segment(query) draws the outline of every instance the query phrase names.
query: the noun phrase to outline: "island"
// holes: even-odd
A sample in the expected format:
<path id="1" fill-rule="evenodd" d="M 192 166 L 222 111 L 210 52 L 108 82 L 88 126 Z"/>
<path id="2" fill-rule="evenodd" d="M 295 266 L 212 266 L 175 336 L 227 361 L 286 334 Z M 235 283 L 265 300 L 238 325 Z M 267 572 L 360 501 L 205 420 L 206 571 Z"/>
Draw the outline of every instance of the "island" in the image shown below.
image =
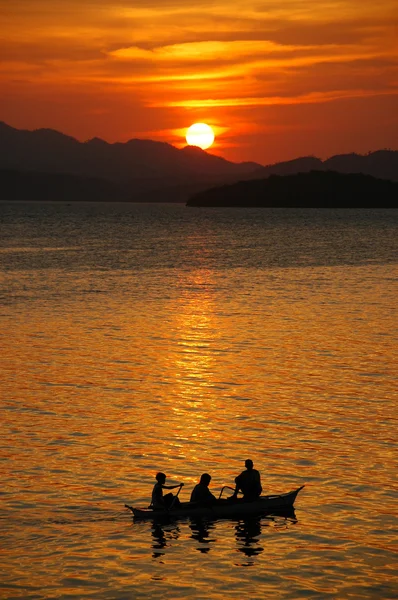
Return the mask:
<path id="1" fill-rule="evenodd" d="M 398 182 L 382 179 L 360 173 L 343 173 L 332 171 L 310 171 L 289 175 L 271 175 L 266 178 L 240 181 L 234 184 L 218 186 L 195 194 L 188 201 L 185 206 L 194 207 L 244 207 L 303 208 L 397 208 L 398 202 Z"/>

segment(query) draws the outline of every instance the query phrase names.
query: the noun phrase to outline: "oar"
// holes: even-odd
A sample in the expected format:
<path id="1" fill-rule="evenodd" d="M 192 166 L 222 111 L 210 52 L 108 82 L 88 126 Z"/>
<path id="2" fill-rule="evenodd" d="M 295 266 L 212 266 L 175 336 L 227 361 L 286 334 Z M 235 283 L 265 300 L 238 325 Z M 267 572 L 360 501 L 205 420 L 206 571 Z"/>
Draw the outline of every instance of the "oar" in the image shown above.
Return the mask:
<path id="1" fill-rule="evenodd" d="M 182 482 L 179 487 L 179 489 L 177 493 L 174 497 L 170 506 L 168 509 L 169 510 L 171 510 L 172 509 L 179 494 L 184 484 Z"/>
<path id="2" fill-rule="evenodd" d="M 221 499 L 222 494 L 225 489 L 229 489 L 233 491 L 235 491 L 235 488 L 233 488 L 227 485 L 226 485 L 224 486 L 223 486 L 220 492 L 219 499 Z"/>

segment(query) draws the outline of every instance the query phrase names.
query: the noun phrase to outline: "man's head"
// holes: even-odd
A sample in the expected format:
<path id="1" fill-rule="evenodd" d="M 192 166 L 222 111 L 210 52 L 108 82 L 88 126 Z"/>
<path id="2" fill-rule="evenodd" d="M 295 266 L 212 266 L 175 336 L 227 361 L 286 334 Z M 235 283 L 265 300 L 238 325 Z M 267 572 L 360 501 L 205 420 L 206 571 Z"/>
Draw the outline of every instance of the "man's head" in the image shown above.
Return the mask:
<path id="1" fill-rule="evenodd" d="M 253 469 L 253 461 L 251 459 L 247 459 L 245 462 L 245 465 L 246 469 L 251 470 Z"/>
<path id="2" fill-rule="evenodd" d="M 200 483 L 206 486 L 208 486 L 211 480 L 211 476 L 207 473 L 203 473 L 205 474 L 202 474 L 200 479 Z"/>
<path id="3" fill-rule="evenodd" d="M 159 483 L 164 484 L 166 480 L 166 475 L 164 473 L 160 472 L 159 471 L 156 475 L 156 479 Z"/>

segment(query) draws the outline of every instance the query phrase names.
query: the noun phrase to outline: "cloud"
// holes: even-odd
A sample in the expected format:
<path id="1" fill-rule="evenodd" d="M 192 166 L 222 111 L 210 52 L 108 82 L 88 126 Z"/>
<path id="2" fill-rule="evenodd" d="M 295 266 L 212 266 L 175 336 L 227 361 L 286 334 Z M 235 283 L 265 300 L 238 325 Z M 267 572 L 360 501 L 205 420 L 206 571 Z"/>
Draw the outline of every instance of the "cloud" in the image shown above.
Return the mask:
<path id="1" fill-rule="evenodd" d="M 202 118 L 202 112 L 216 113 L 221 120 L 223 110 L 235 111 L 234 118 L 242 121 L 239 111 L 245 113 L 244 121 L 249 128 L 248 110 L 259 128 L 259 110 L 264 120 L 271 107 L 330 105 L 346 99 L 386 97 L 396 92 L 398 81 L 397 17 L 396 0 L 347 0 L 205 0 L 148 0 L 138 3 L 121 0 L 0 0 L 2 23 L 0 82 L 5 97 L 19 100 L 22 106 L 25 99 L 57 97 L 56 109 L 61 114 L 69 110 L 62 102 L 72 102 L 85 113 L 100 115 L 134 106 L 134 122 L 152 123 L 154 112 L 158 115 L 159 131 L 170 130 L 162 121 L 177 120 L 188 111 Z"/>
<path id="2" fill-rule="evenodd" d="M 390 91 L 376 92 L 372 90 L 357 89 L 345 90 L 338 90 L 323 92 L 313 92 L 305 94 L 297 94 L 293 96 L 245 97 L 245 96 L 224 98 L 169 102 L 165 104 L 170 107 L 183 106 L 188 108 L 209 107 L 223 107 L 278 106 L 298 104 L 315 104 L 356 97 L 361 98 L 378 95 L 398 95 L 398 86 Z"/>

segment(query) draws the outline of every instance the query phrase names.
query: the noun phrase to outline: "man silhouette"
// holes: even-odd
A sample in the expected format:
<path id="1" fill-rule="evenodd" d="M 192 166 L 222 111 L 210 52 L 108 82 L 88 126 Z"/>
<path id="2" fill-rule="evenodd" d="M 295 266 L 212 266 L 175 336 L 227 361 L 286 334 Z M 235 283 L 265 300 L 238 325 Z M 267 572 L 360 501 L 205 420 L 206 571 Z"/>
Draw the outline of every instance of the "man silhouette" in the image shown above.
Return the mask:
<path id="1" fill-rule="evenodd" d="M 201 475 L 200 481 L 194 488 L 191 494 L 190 502 L 195 502 L 199 504 L 204 505 L 215 504 L 216 500 L 215 496 L 211 493 L 209 489 L 209 485 L 211 480 L 211 476 L 206 473 Z"/>
<path id="2" fill-rule="evenodd" d="M 258 470 L 254 469 L 252 460 L 248 458 L 245 462 L 246 470 L 236 477 L 235 480 L 236 487 L 232 497 L 236 498 L 239 491 L 243 492 L 243 499 L 246 501 L 252 501 L 257 499 L 261 494 L 262 490 L 260 474 Z"/>

